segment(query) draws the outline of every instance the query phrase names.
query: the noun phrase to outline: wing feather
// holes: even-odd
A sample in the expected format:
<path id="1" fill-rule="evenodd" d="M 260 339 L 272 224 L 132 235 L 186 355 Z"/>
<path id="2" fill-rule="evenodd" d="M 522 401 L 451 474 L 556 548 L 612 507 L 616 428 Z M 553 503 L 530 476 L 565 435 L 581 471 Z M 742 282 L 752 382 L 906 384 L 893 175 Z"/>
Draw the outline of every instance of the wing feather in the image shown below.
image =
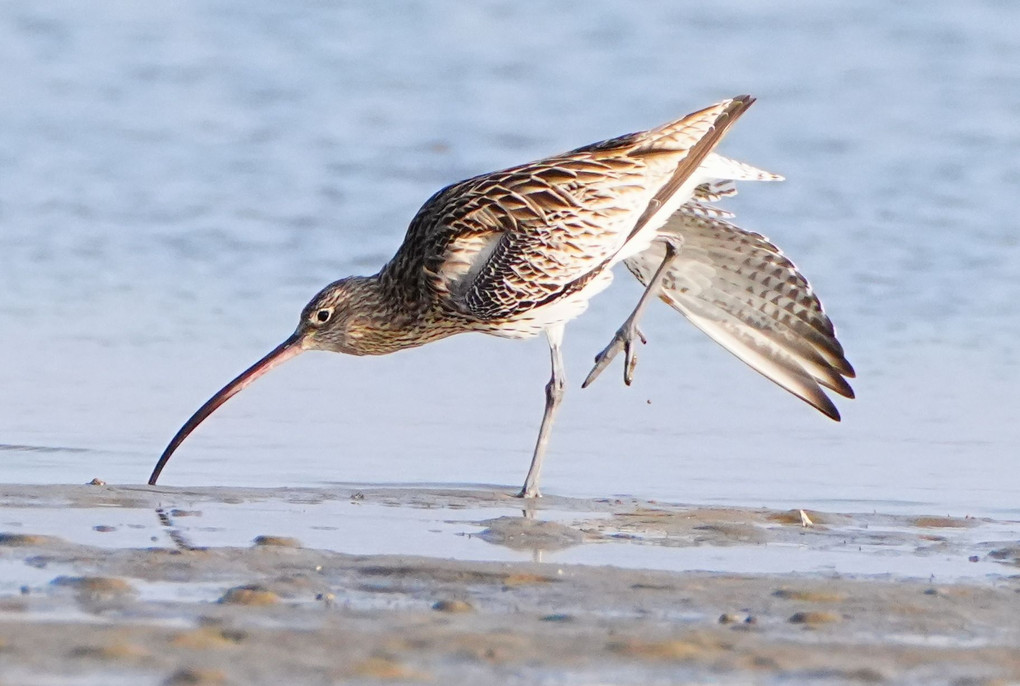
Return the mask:
<path id="1" fill-rule="evenodd" d="M 681 253 L 665 277 L 660 297 L 721 345 L 757 371 L 836 420 L 839 413 L 823 391 L 823 387 L 845 397 L 854 397 L 846 378 L 855 376 L 830 321 L 806 279 L 778 248 L 762 236 L 685 206 L 661 229 L 682 239 Z M 644 252 L 625 261 L 626 267 L 646 285 L 665 254 L 664 244 L 657 243 Z"/>
<path id="2" fill-rule="evenodd" d="M 511 319 L 582 292 L 623 255 L 619 252 L 640 233 L 647 244 L 654 236 L 655 227 L 692 195 L 698 185 L 692 177 L 706 159 L 719 166 L 711 151 L 732 124 L 754 99 L 741 95 L 651 130 L 595 144 L 543 160 L 469 179 L 438 192 L 417 214 L 399 251 L 383 271 L 394 283 L 423 278 L 423 292 L 432 293 L 441 307 L 480 323 Z M 705 214 L 721 215 L 721 211 L 705 206 Z M 710 184 L 702 195 L 708 199 L 715 192 Z M 735 162 L 724 166 L 749 174 Z"/>

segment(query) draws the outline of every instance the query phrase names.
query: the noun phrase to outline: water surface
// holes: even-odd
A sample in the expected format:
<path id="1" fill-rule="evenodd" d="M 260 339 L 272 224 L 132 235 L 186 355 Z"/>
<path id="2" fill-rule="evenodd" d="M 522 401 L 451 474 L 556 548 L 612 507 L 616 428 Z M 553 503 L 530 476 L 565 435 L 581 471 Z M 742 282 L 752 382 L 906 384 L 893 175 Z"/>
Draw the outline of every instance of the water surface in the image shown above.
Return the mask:
<path id="1" fill-rule="evenodd" d="M 745 226 L 769 235 L 802 267 L 826 304 L 858 373 L 856 401 L 840 403 L 845 422 L 835 425 L 751 372 L 665 307 L 650 311 L 635 386 L 624 388 L 618 364 L 585 392 L 577 384 L 640 294 L 627 273 L 567 330 L 566 355 L 570 384 L 543 475 L 545 490 L 575 497 L 623 493 L 682 502 L 1020 517 L 1016 386 L 1020 378 L 1020 258 L 1015 191 L 1020 180 L 1020 6 L 989 2 L 861 3 L 837 7 L 800 2 L 687 4 L 647 2 L 640 13 L 614 2 L 309 4 L 198 2 L 151 4 L 7 3 L 0 11 L 0 281 L 0 481 L 34 483 L 143 482 L 166 441 L 201 401 L 292 331 L 300 308 L 323 284 L 350 273 L 372 273 L 394 252 L 415 209 L 439 187 L 462 178 L 656 124 L 736 93 L 751 92 L 760 99 L 723 144 L 722 152 L 782 173 L 787 183 L 746 187 L 732 203 Z M 499 483 L 517 487 L 527 468 L 548 375 L 546 346 L 469 335 L 377 360 L 310 354 L 276 371 L 227 405 L 183 446 L 163 475 L 167 485 L 319 486 L 336 482 Z"/>

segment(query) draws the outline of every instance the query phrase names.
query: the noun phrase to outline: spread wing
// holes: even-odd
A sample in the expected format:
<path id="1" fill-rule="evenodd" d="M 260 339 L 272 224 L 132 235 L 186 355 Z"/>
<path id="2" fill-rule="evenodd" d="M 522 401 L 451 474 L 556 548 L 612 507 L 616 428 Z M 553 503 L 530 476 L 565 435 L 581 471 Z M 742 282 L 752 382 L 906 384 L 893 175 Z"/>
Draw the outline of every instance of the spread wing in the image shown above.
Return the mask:
<path id="1" fill-rule="evenodd" d="M 833 325 L 805 277 L 778 248 L 761 235 L 744 230 L 692 203 L 678 211 L 663 229 L 683 238 L 680 253 L 664 279 L 660 298 L 687 317 L 698 328 L 757 371 L 835 420 L 840 415 L 823 388 L 849 398 L 855 397 L 845 377 L 852 378 L 855 372 L 845 356 Z M 646 285 L 664 258 L 665 245 L 658 243 L 626 261 L 626 267 Z"/>

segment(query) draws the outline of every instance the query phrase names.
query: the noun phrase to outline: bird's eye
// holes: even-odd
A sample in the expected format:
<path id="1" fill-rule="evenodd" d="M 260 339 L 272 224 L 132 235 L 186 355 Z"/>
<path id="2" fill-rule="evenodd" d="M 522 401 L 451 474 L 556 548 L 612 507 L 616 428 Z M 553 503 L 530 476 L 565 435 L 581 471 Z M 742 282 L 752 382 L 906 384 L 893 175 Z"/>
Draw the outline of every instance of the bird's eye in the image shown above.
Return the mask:
<path id="1" fill-rule="evenodd" d="M 329 321 L 333 314 L 333 308 L 321 308 L 313 315 L 314 321 L 320 324 L 325 323 Z"/>

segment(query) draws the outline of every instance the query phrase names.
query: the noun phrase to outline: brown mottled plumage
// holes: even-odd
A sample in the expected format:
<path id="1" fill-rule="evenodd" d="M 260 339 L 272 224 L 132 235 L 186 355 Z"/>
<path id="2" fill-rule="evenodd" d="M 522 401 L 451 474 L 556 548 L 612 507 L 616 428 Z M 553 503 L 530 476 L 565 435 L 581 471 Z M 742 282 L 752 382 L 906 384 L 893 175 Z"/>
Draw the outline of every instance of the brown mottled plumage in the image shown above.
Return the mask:
<path id="1" fill-rule="evenodd" d="M 167 446 L 148 481 L 154 485 L 171 454 L 202 420 L 257 377 L 303 350 L 316 349 L 359 355 L 385 354 L 472 330 L 517 339 L 545 332 L 550 342 L 552 370 L 539 437 L 521 496 L 537 496 L 540 471 L 550 429 L 563 394 L 564 379 L 560 349 L 564 325 L 584 311 L 589 300 L 612 282 L 612 267 L 621 261 L 647 288 L 636 308 L 603 351 L 583 385 L 591 383 L 620 351 L 625 352 L 624 379 L 629 385 L 635 365 L 634 339 L 644 339 L 636 325 L 649 299 L 658 296 L 750 366 L 832 418 L 840 418 L 823 387 L 849 398 L 854 396 L 844 377 L 854 376 L 831 323 L 804 277 L 773 244 L 726 221 L 733 215 L 710 204 L 735 193 L 736 180 L 776 180 L 780 177 L 711 152 L 731 125 L 754 100 L 741 95 L 656 128 L 579 148 L 567 153 L 459 182 L 439 191 L 417 212 L 397 253 L 375 276 L 344 278 L 325 287 L 304 308 L 298 328 L 291 337 L 217 393 L 190 418 Z"/>

